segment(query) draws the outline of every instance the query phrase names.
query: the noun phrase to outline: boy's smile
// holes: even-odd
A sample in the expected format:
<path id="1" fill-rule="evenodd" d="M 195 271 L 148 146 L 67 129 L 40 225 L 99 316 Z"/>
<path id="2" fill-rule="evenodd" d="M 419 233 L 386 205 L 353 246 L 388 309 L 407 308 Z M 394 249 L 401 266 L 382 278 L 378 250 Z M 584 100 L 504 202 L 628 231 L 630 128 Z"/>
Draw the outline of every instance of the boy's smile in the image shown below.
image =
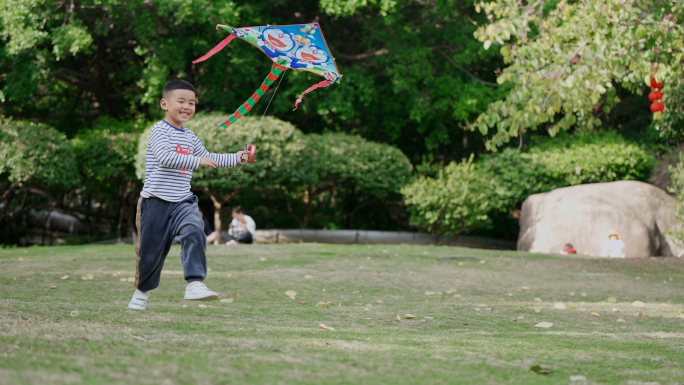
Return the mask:
<path id="1" fill-rule="evenodd" d="M 183 124 L 191 119 L 195 112 L 196 97 L 194 91 L 183 89 L 177 89 L 164 96 L 164 97 L 160 102 L 161 108 L 166 111 L 165 120 L 169 123 L 180 128 Z"/>

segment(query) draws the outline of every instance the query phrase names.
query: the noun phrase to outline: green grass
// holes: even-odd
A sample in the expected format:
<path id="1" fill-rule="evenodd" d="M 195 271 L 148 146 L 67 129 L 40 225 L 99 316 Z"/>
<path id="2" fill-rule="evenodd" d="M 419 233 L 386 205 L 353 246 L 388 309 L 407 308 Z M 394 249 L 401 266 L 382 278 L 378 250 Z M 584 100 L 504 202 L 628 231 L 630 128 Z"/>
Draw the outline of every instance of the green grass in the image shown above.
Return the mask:
<path id="1" fill-rule="evenodd" d="M 682 259 L 605 260 L 443 247 L 292 244 L 208 248 L 210 272 L 205 284 L 234 303 L 185 301 L 178 246 L 173 246 L 158 289 L 153 291 L 146 312 L 126 309 L 134 288 L 120 279 L 134 276 L 135 258 L 133 247 L 126 245 L 102 246 L 75 246 L 0 250 L 0 384 L 234 384 L 238 383 L 297 384 L 431 384 L 454 383 L 568 384 L 572 375 L 584 375 L 590 383 L 676 383 L 684 377 L 684 319 L 677 317 L 677 311 L 684 311 Z M 529 371 L 534 364 L 553 370 L 548 376 Z M 478 256 L 474 259 L 439 260 L 438 256 Z M 546 330 L 533 326 L 542 321 L 554 323 Z M 284 295 L 288 289 L 298 292 L 295 301 Z M 554 302 L 564 302 L 567 310 L 554 310 Z M 316 326 L 322 323 L 337 330 L 329 332 Z M 636 299 L 647 304 L 642 308 L 631 306 Z M 428 297 L 426 290 L 443 293 Z M 94 280 L 80 279 L 90 273 Z M 407 312 L 417 317 L 404 319 Z M 614 296 L 618 303 L 606 302 Z"/>

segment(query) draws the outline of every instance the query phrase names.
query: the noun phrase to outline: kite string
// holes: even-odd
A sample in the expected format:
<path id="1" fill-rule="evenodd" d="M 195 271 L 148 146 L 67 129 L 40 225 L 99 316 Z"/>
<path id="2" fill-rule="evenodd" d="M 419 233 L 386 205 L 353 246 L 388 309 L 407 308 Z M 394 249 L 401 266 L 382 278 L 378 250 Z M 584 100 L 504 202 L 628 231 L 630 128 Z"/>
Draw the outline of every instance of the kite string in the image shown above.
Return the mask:
<path id="1" fill-rule="evenodd" d="M 264 118 L 275 95 L 276 94 L 280 84 L 282 81 L 288 68 L 286 67 L 282 74 L 266 107 L 263 114 L 258 123 L 249 141 L 246 145 L 246 147 L 250 145 L 255 137 L 256 133 L 257 133 Z M 234 173 L 234 175 L 238 175 L 238 174 L 244 165 L 243 163 L 238 170 Z"/>

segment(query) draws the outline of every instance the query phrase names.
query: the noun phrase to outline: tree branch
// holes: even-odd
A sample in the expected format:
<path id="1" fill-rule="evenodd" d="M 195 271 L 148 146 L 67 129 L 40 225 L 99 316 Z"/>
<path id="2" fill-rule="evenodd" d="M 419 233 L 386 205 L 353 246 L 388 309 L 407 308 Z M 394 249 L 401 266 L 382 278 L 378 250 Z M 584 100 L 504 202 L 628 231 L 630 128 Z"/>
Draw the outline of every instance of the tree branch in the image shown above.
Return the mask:
<path id="1" fill-rule="evenodd" d="M 489 82 L 481 79 L 477 77 L 470 72 L 466 69 L 456 64 L 454 60 L 443 52 L 438 50 L 436 51 L 446 58 L 454 67 L 462 71 L 468 75 L 468 76 L 477 81 L 485 85 L 492 87 L 498 87 L 498 84 Z"/>

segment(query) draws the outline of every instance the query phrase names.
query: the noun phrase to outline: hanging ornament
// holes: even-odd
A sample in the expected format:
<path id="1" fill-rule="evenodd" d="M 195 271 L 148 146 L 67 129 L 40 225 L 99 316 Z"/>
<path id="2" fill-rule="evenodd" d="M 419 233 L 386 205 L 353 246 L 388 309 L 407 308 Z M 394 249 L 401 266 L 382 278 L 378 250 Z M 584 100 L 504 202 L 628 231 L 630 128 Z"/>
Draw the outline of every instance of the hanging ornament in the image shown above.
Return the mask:
<path id="1" fill-rule="evenodd" d="M 658 82 L 655 76 L 658 69 L 658 65 L 654 63 L 654 70 L 651 76 L 650 83 L 650 87 L 653 91 L 648 94 L 649 100 L 653 102 L 650 107 L 651 112 L 654 113 L 653 119 L 656 120 L 660 119 L 665 108 L 665 105 L 661 101 L 663 97 L 663 93 L 659 90 L 663 87 L 663 82 Z"/>

